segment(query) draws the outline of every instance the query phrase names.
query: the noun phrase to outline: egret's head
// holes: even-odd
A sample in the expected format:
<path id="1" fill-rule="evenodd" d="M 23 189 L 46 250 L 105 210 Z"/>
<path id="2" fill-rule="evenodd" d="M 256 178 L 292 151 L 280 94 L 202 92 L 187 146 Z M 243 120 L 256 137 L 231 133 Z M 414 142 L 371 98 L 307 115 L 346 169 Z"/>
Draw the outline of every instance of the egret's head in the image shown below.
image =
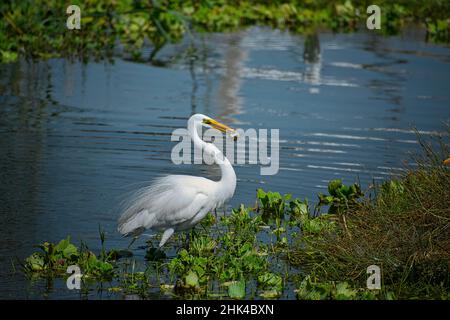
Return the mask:
<path id="1" fill-rule="evenodd" d="M 201 122 L 203 126 L 216 129 L 230 136 L 235 141 L 237 140 L 238 136 L 238 134 L 236 130 L 211 118 L 207 116 L 201 115 Z"/>

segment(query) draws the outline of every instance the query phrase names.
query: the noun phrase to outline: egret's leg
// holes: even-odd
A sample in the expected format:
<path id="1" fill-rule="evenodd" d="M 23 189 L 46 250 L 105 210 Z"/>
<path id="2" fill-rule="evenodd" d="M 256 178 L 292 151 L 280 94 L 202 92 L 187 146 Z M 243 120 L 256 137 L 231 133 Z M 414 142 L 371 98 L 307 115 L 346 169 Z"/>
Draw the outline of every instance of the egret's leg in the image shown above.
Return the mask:
<path id="1" fill-rule="evenodd" d="M 138 236 L 134 236 L 132 240 L 128 246 L 127 248 L 129 251 L 130 248 L 133 244 L 138 238 Z"/>
<path id="2" fill-rule="evenodd" d="M 172 235 L 174 233 L 174 229 L 173 228 L 169 228 L 165 230 L 162 236 L 162 238 L 159 244 L 159 248 L 161 248 Z"/>

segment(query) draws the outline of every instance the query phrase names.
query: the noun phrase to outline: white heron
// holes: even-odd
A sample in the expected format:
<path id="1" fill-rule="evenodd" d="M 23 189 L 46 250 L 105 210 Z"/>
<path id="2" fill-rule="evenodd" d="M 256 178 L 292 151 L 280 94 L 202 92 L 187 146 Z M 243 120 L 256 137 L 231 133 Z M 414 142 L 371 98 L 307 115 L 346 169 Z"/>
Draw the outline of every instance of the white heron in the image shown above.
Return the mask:
<path id="1" fill-rule="evenodd" d="M 175 231 L 180 231 L 190 229 L 202 220 L 208 212 L 220 206 L 234 195 L 236 184 L 236 175 L 230 162 L 214 144 L 205 142 L 199 137 L 198 132 L 202 126 L 216 129 L 231 136 L 236 140 L 237 134 L 235 130 L 207 116 L 200 114 L 193 114 L 188 121 L 188 130 L 195 147 L 201 148 L 204 153 L 208 154 L 221 169 L 221 179 L 217 182 L 202 177 L 183 175 L 170 175 L 158 178 L 149 186 L 141 189 L 132 196 L 118 222 L 118 230 L 122 235 L 138 234 L 147 229 L 164 232 L 158 247 L 162 247 Z"/>

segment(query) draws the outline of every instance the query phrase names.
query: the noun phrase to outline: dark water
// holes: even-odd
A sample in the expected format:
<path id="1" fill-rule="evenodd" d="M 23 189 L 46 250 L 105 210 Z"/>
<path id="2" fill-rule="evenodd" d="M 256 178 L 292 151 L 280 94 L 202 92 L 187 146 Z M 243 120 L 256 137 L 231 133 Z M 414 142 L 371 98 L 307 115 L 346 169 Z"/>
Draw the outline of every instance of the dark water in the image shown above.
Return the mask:
<path id="1" fill-rule="evenodd" d="M 171 132 L 177 128 L 185 128 L 188 117 L 195 112 L 204 113 L 239 128 L 280 128 L 280 172 L 273 176 L 261 176 L 258 165 L 235 165 L 239 185 L 230 205 L 253 204 L 257 187 L 315 200 L 317 192 L 324 191 L 328 180 L 339 177 L 349 184 L 359 179 L 364 187 L 373 181 L 385 179 L 402 168 L 402 161 L 420 148 L 410 127 L 415 126 L 426 135 L 444 131 L 443 122 L 450 121 L 450 48 L 426 43 L 414 33 L 392 38 L 385 38 L 367 33 L 342 35 L 322 34 L 306 37 L 257 28 L 234 34 L 204 35 L 163 49 L 154 63 L 139 64 L 116 59 L 114 64 L 100 63 L 79 64 L 60 59 L 37 63 L 22 62 L 0 66 L 0 298 L 77 298 L 79 294 L 70 292 L 61 285 L 52 290 L 44 290 L 44 284 L 33 285 L 13 270 L 11 261 L 16 257 L 24 258 L 33 251 L 32 245 L 46 240 L 57 241 L 70 234 L 75 243 L 84 240 L 94 251 L 99 248 L 98 231 L 99 224 L 107 231 L 107 247 L 124 247 L 129 243 L 116 232 L 117 208 L 124 195 L 156 176 L 173 173 L 202 175 L 212 178 L 219 176 L 217 168 L 204 165 L 174 165 L 169 158 L 174 142 L 170 141 Z"/>

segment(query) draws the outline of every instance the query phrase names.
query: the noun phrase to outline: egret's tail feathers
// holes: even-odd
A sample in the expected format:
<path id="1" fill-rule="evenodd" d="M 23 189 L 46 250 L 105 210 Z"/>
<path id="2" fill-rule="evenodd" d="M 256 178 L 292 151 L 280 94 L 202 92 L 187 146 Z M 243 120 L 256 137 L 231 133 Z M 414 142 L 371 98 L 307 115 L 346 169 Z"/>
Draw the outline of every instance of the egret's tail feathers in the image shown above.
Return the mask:
<path id="1" fill-rule="evenodd" d="M 148 211 L 146 210 L 142 210 L 142 211 L 138 213 L 126 220 L 127 219 L 120 219 L 118 225 L 118 230 L 122 235 L 127 236 L 131 235 L 135 236 L 140 234 L 141 233 L 145 230 L 145 221 L 147 217 L 148 219 Z"/>
<path id="2" fill-rule="evenodd" d="M 134 230 L 148 229 L 153 227 L 156 222 L 156 217 L 161 210 L 163 210 L 168 201 L 165 196 L 168 194 L 171 189 L 171 185 L 167 182 L 165 176 L 154 180 L 150 186 L 142 188 L 136 191 L 122 204 L 123 208 L 123 213 L 118 222 L 118 230 L 121 234 L 126 235 L 133 234 Z"/>
<path id="3" fill-rule="evenodd" d="M 137 237 L 141 235 L 145 230 L 145 228 L 144 227 L 140 227 L 138 228 L 133 230 L 129 232 L 123 232 L 119 229 L 118 231 L 122 234 L 123 237 L 129 237 L 129 236 L 133 237 Z"/>

